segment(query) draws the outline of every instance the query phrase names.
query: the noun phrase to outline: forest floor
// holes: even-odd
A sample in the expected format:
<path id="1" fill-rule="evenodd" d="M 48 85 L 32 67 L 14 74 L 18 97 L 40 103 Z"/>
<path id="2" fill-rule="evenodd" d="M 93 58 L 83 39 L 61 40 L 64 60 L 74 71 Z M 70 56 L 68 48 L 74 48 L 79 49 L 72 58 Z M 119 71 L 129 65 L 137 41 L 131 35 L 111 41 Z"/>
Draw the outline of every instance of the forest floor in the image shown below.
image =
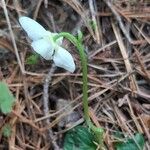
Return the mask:
<path id="1" fill-rule="evenodd" d="M 36 63 L 31 63 L 28 58 L 34 54 L 30 40 L 21 27 L 18 20 L 20 16 L 27 16 L 37 21 L 47 30 L 54 32 L 68 32 L 76 36 L 79 30 L 83 33 L 83 41 L 88 60 L 88 88 L 89 112 L 91 120 L 96 126 L 104 129 L 104 135 L 103 137 L 105 149 L 111 150 L 115 149 L 115 143 L 119 140 L 116 134 L 121 132 L 122 136 L 122 140 L 134 139 L 135 135 L 138 133 L 144 137 L 144 149 L 150 149 L 150 0 L 105 0 L 101 1 L 97 0 L 7 0 L 1 0 L 0 5 L 0 79 L 6 82 L 15 99 L 15 104 L 10 114 L 0 114 L 0 149 L 20 150 L 29 149 L 41 150 L 56 149 L 62 149 L 64 144 L 64 139 L 67 132 L 72 128 L 79 125 L 84 125 L 82 98 L 82 68 L 79 54 L 77 49 L 68 40 L 64 39 L 63 45 L 73 56 L 76 66 L 75 72 L 70 73 L 61 68 L 55 66 L 52 61 L 47 61 L 40 57 Z M 11 126 L 11 133 L 8 138 L 3 133 L 5 125 Z"/>

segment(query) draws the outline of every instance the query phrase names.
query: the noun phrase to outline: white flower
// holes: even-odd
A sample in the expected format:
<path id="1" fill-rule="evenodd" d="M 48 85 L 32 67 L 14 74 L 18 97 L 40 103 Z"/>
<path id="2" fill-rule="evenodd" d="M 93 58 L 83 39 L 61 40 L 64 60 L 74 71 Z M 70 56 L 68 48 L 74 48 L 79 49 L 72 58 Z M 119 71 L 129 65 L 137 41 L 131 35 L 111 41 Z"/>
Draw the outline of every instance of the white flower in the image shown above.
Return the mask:
<path id="1" fill-rule="evenodd" d="M 71 72 L 74 72 L 75 68 L 75 64 L 72 56 L 67 50 L 61 47 L 63 39 L 62 37 L 55 41 L 54 43 L 53 37 L 58 34 L 56 33 L 52 33 L 48 31 L 47 31 L 38 23 L 32 19 L 24 16 L 19 18 L 19 21 L 22 27 L 27 33 L 29 37 L 32 41 L 31 45 L 34 50 L 44 58 L 47 60 L 49 60 L 53 59 L 53 60 L 56 65 L 57 66 L 65 69 Z"/>

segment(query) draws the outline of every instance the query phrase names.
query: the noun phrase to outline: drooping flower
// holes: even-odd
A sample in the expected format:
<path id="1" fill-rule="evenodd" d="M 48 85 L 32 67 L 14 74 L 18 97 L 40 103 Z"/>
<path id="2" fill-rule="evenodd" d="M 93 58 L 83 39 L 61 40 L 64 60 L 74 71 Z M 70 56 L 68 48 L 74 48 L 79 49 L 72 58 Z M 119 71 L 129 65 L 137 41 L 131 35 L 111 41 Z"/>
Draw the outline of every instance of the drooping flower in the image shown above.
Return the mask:
<path id="1" fill-rule="evenodd" d="M 41 55 L 44 59 L 49 60 L 53 60 L 56 66 L 63 68 L 71 72 L 74 72 L 75 68 L 75 64 L 72 56 L 68 51 L 61 46 L 62 44 L 63 39 L 62 37 L 58 39 L 55 41 L 54 42 L 53 37 L 57 35 L 59 33 L 53 33 L 49 31 L 48 31 L 38 23 L 34 20 L 28 17 L 27 17 L 24 16 L 19 18 L 19 21 L 22 27 L 26 32 L 29 37 L 32 41 L 31 45 L 35 52 L 36 52 Z"/>

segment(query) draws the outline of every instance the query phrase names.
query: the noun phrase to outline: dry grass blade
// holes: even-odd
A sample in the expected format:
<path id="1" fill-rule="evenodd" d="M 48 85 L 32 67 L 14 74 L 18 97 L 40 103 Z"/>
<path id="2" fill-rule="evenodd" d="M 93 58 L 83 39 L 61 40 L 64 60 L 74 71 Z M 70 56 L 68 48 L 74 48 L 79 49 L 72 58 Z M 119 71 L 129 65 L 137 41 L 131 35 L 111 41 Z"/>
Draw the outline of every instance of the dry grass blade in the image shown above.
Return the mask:
<path id="1" fill-rule="evenodd" d="M 92 28 L 89 22 L 91 19 L 90 19 L 88 14 L 90 13 L 86 10 L 85 9 L 77 0 L 74 1 L 74 0 L 67 1 L 69 0 L 62 0 L 71 6 L 81 17 L 85 25 L 88 29 L 90 33 L 94 39 L 95 41 L 96 39 L 96 38 Z"/>
<path id="2" fill-rule="evenodd" d="M 112 22 L 112 26 L 117 40 L 119 46 L 123 59 L 124 60 L 127 72 L 130 73 L 132 72 L 132 68 L 130 63 L 128 55 L 124 44 L 120 33 L 117 27 L 114 23 L 115 22 Z M 130 87 L 132 90 L 132 92 L 135 91 L 139 90 L 138 89 L 137 84 L 135 78 L 135 76 L 134 75 L 130 75 L 129 77 L 130 83 Z"/>
<path id="3" fill-rule="evenodd" d="M 100 29 L 99 25 L 99 24 L 96 17 L 97 11 L 95 10 L 98 10 L 94 7 L 96 7 L 96 1 L 94 0 L 89 0 L 89 6 L 91 14 L 92 19 L 91 20 L 93 21 L 94 27 L 94 31 L 96 40 L 99 45 L 101 41 L 100 40 L 100 33 L 99 30 L 100 32 L 99 27 Z"/>
<path id="4" fill-rule="evenodd" d="M 13 33 L 10 21 L 7 10 L 5 1 L 3 0 L 1 1 L 4 11 L 4 12 L 7 22 L 10 32 L 11 37 L 13 44 L 13 45 L 17 59 L 19 65 L 22 72 L 23 74 L 24 72 L 20 58 L 17 47 L 14 35 L 14 33 Z"/>
<path id="5" fill-rule="evenodd" d="M 126 29 L 122 21 L 120 16 L 116 10 L 115 9 L 113 5 L 110 1 L 111 0 L 105 0 L 105 1 L 110 9 L 111 9 L 112 12 L 115 16 L 119 24 L 122 31 L 130 43 L 132 43 L 132 40 L 129 34 L 128 34 Z"/>

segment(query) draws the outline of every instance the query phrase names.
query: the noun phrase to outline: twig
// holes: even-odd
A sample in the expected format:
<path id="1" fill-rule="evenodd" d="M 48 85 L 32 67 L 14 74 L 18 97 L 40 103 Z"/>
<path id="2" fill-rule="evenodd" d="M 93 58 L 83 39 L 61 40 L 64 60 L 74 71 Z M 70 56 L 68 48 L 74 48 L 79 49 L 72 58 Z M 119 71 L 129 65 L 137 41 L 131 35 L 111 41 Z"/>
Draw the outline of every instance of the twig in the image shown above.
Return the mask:
<path id="1" fill-rule="evenodd" d="M 44 92 L 43 95 L 44 109 L 44 114 L 47 115 L 49 114 L 48 102 L 49 94 L 48 95 L 49 87 L 49 82 L 50 84 L 52 77 L 53 72 L 54 74 L 55 69 L 55 65 L 53 64 L 50 70 L 45 79 L 44 87 L 43 92 Z M 49 119 L 45 119 L 48 120 L 49 122 Z"/>
<path id="2" fill-rule="evenodd" d="M 150 38 L 145 35 L 138 27 L 135 23 L 134 25 L 135 27 L 144 38 L 148 43 L 149 45 L 150 43 Z"/>
<path id="3" fill-rule="evenodd" d="M 45 79 L 45 81 L 43 89 L 43 102 L 44 110 L 44 114 L 46 117 L 49 113 L 49 95 L 48 93 L 49 89 L 49 85 L 52 79 L 52 74 L 54 73 L 55 69 L 56 69 L 55 64 L 53 64 L 50 70 Z M 50 127 L 48 130 L 48 132 L 49 138 L 52 142 L 54 149 L 55 150 L 60 150 L 60 149 L 56 142 L 55 141 L 54 139 L 53 141 L 53 133 Z M 46 121 L 47 126 L 50 122 L 50 118 L 47 118 Z"/>
<path id="4" fill-rule="evenodd" d="M 129 108 L 131 117 L 134 122 L 136 127 L 138 131 L 138 132 L 142 133 L 143 132 L 141 127 L 135 115 L 132 107 L 131 100 L 128 95 L 125 95 L 125 97 L 127 101 Z"/>
<path id="5" fill-rule="evenodd" d="M 117 11 L 115 9 L 111 2 L 109 0 L 105 0 L 105 2 L 107 5 L 111 10 L 114 15 L 115 15 L 116 19 L 117 20 L 122 31 L 125 36 L 130 43 L 133 43 L 133 41 L 127 31 L 123 23 L 122 22 L 121 18 Z"/>
<path id="6" fill-rule="evenodd" d="M 96 39 L 98 44 L 100 43 L 100 37 L 99 33 L 100 33 L 98 28 L 98 24 L 96 19 L 96 4 L 95 0 L 89 0 L 88 3 L 89 1 L 89 6 L 91 13 L 92 20 L 94 24 L 94 31 Z M 95 6 L 95 9 L 94 7 Z M 94 4 L 95 4 L 95 5 L 94 5 Z"/>
<path id="7" fill-rule="evenodd" d="M 49 18 L 50 16 L 50 21 L 52 25 L 53 32 L 56 33 L 57 32 L 56 27 L 56 26 L 53 14 L 51 13 L 46 14 L 48 15 Z"/>
<path id="8" fill-rule="evenodd" d="M 39 0 L 37 4 L 37 6 L 35 10 L 33 15 L 33 19 L 36 20 L 36 18 L 37 18 L 40 7 L 43 1 L 44 0 Z"/>
<path id="9" fill-rule="evenodd" d="M 12 29 L 10 21 L 7 10 L 5 1 L 4 0 L 0 1 L 2 2 L 2 5 L 6 19 L 10 33 L 12 41 L 16 56 L 18 63 L 20 67 L 22 73 L 24 74 L 25 72 L 22 66 L 22 65 L 18 51 L 17 46 L 16 44 L 14 35 Z"/>
<path id="10" fill-rule="evenodd" d="M 45 8 L 48 8 L 48 0 L 44 0 L 44 4 Z"/>
<path id="11" fill-rule="evenodd" d="M 89 21 L 90 19 L 88 14 L 90 13 L 86 10 L 85 9 L 80 3 L 79 1 L 75 0 L 63 0 L 63 2 L 64 2 L 71 6 L 81 17 L 85 25 L 88 29 L 94 40 L 96 40 L 96 38 L 93 30 L 90 24 L 89 25 Z"/>
<path id="12" fill-rule="evenodd" d="M 121 34 L 119 30 L 116 25 L 112 22 L 112 27 L 118 43 L 119 49 L 120 47 L 120 51 L 124 60 L 124 61 L 126 68 L 127 72 L 130 73 L 132 72 L 132 68 L 128 57 L 128 54 L 127 54 L 125 46 L 121 36 Z M 135 77 L 133 74 L 129 76 L 130 83 L 130 87 L 132 91 L 132 95 L 133 93 L 133 91 L 137 91 L 138 87 L 135 79 Z"/>
<path id="13" fill-rule="evenodd" d="M 92 58 L 93 57 L 102 51 L 106 49 L 106 48 L 111 46 L 117 43 L 117 41 L 115 40 L 103 46 L 97 50 L 93 52 L 93 50 L 90 54 L 89 52 L 89 58 Z"/>

